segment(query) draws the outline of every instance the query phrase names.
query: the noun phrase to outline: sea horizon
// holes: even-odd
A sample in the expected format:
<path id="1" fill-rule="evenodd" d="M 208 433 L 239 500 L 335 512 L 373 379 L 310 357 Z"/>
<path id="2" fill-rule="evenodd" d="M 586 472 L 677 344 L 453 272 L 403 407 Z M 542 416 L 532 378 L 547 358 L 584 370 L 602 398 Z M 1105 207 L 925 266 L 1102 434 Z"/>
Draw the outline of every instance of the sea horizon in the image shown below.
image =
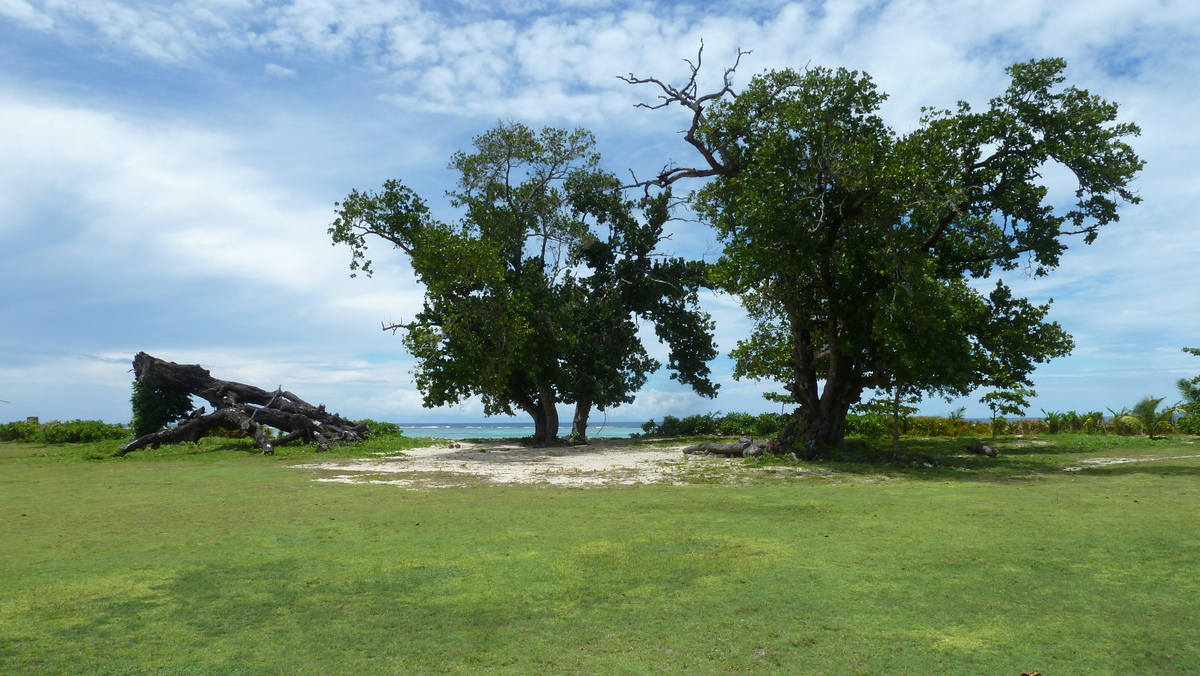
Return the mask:
<path id="1" fill-rule="evenodd" d="M 475 438 L 503 438 L 532 436 L 536 425 L 531 421 L 477 422 L 409 422 L 395 423 L 408 436 L 452 439 Z M 625 421 L 609 421 L 587 425 L 588 436 L 592 438 L 626 438 L 633 434 L 642 432 L 643 422 Z M 565 424 L 560 421 L 558 436 L 567 438 L 572 430 L 569 419 Z"/>

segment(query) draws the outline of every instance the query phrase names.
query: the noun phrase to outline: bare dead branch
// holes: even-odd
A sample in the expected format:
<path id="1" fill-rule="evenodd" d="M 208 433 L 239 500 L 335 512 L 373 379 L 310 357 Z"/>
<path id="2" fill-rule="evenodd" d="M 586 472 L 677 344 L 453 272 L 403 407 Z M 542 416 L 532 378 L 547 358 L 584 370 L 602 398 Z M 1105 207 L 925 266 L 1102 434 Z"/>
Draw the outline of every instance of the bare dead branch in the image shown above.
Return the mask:
<path id="1" fill-rule="evenodd" d="M 704 45 L 701 41 L 695 62 L 685 59 L 691 73 L 686 83 L 677 87 L 654 77 L 638 77 L 631 73 L 627 76 L 617 76 L 624 82 L 634 85 L 650 84 L 656 86 L 661 92 L 657 97 L 659 104 L 640 102 L 635 107 L 656 110 L 676 104 L 693 111 L 689 128 L 683 132 L 685 141 L 699 152 L 706 165 L 698 167 L 682 167 L 668 164 L 661 170 L 656 178 L 638 181 L 634 174 L 634 182 L 621 188 L 642 188 L 648 193 L 651 186 L 664 188 L 681 179 L 736 175 L 738 169 L 720 149 L 707 147 L 697 136 L 697 132 L 704 122 L 704 112 L 707 105 L 727 95 L 733 95 L 733 76 L 740 64 L 742 57 L 752 52 L 739 49 L 734 64 L 724 70 L 721 88 L 716 91 L 701 95 L 697 79 L 703 62 Z"/>
<path id="2" fill-rule="evenodd" d="M 264 454 L 273 452 L 274 447 L 295 440 L 316 442 L 320 452 L 326 450 L 331 443 L 347 443 L 364 439 L 369 433 L 367 426 L 327 412 L 324 405 L 313 406 L 280 386 L 273 393 L 248 384 L 216 379 L 200 365 L 179 364 L 157 359 L 143 352 L 134 357 L 134 371 L 138 382 L 150 387 L 185 391 L 210 403 L 216 410 L 206 414 L 203 407 L 175 427 L 148 434 L 120 447 L 116 455 L 123 455 L 147 446 L 157 448 L 160 444 L 182 441 L 195 442 L 214 429 L 242 430 L 248 433 Z M 264 425 L 290 433 L 273 442 L 268 437 Z"/>

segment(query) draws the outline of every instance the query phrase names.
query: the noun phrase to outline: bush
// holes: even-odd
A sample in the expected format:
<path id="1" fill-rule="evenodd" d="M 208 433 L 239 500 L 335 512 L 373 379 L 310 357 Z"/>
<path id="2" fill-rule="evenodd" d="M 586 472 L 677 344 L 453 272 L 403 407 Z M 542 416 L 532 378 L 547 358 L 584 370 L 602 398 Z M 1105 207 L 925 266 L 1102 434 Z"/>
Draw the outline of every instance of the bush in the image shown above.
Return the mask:
<path id="1" fill-rule="evenodd" d="M 37 422 L 27 421 L 17 421 L 0 425 L 0 441 L 19 441 L 30 442 L 41 441 L 41 426 Z"/>
<path id="2" fill-rule="evenodd" d="M 395 435 L 404 434 L 399 426 L 393 423 L 376 421 L 371 419 L 364 419 L 355 421 L 360 424 L 367 424 L 370 436 L 378 436 Z"/>
<path id="3" fill-rule="evenodd" d="M 870 438 L 885 438 L 892 435 L 892 419 L 890 415 L 874 411 L 866 411 L 858 413 L 851 413 L 847 415 L 846 432 L 847 436 L 858 436 Z M 901 416 L 901 429 L 904 430 L 905 417 Z"/>
<path id="4" fill-rule="evenodd" d="M 970 421 L 960 418 L 947 418 L 931 416 L 913 416 L 907 419 L 904 433 L 908 435 L 928 437 L 934 437 L 945 436 L 949 437 L 966 436 L 978 436 L 990 434 L 990 423 Z"/>
<path id="5" fill-rule="evenodd" d="M 131 425 L 134 435 L 139 437 L 157 432 L 171 423 L 187 417 L 194 409 L 190 394 L 185 390 L 149 387 L 135 380 L 132 385 L 133 391 L 131 398 L 133 417 Z"/>
<path id="6" fill-rule="evenodd" d="M 688 416 L 681 419 L 671 415 L 664 416 L 660 424 L 652 420 L 641 425 L 645 437 L 730 436 L 749 436 L 757 438 L 766 438 L 778 433 L 790 416 L 785 414 L 777 414 L 765 413 L 756 415 L 747 413 L 731 413 L 723 416 L 718 412 Z"/>
<path id="7" fill-rule="evenodd" d="M 1195 435 L 1200 434 L 1200 401 L 1182 404 L 1177 408 L 1182 414 L 1177 420 L 1175 425 L 1177 430 L 1182 433 Z"/>
<path id="8" fill-rule="evenodd" d="M 0 441 L 14 441 L 32 443 L 60 444 L 69 443 L 86 443 L 100 441 L 125 439 L 130 435 L 130 430 L 122 424 L 108 424 L 101 421 L 87 421 L 79 419 L 65 422 L 51 421 L 44 423 L 29 421 L 7 423 L 0 426 Z"/>
<path id="9" fill-rule="evenodd" d="M 1046 427 L 1046 433 L 1052 434 L 1064 432 L 1069 433 L 1084 433 L 1089 434 L 1104 433 L 1108 431 L 1104 418 L 1104 413 L 1096 411 L 1081 413 L 1070 411 L 1064 413 L 1043 411 L 1043 420 Z"/>

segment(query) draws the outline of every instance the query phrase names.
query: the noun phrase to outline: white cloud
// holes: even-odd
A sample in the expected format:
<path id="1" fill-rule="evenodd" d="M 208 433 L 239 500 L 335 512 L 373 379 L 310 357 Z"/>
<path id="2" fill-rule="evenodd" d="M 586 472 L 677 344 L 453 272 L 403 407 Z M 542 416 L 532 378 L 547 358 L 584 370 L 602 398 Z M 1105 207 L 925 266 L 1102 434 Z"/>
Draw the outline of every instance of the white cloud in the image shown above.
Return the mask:
<path id="1" fill-rule="evenodd" d="M 354 138 L 372 165 L 424 179 L 441 171 L 450 151 L 467 143 L 446 131 L 509 117 L 531 122 L 594 126 L 613 169 L 656 170 L 668 159 L 692 163 L 693 153 L 672 133 L 686 122 L 680 112 L 633 110 L 633 103 L 654 99 L 652 87 L 629 87 L 614 76 L 631 72 L 681 82 L 702 38 L 706 45 L 701 90 L 710 89 L 738 48 L 753 49 L 735 79 L 740 85 L 762 69 L 822 65 L 866 69 L 891 96 L 884 114 L 900 131 L 912 126 L 922 105 L 949 107 L 960 98 L 981 106 L 1005 85 L 1003 67 L 1017 60 L 1062 54 L 1070 61 L 1069 79 L 1121 103 L 1124 118 L 1139 121 L 1147 132 L 1134 145 L 1150 163 L 1140 181 L 1147 204 L 1131 209 L 1091 247 L 1073 247 L 1060 270 L 1043 280 L 1008 279 L 1020 292 L 1057 299 L 1053 314 L 1077 336 L 1077 355 L 1044 368 L 1043 398 L 1079 396 L 1079 382 L 1103 389 L 1103 372 L 1119 372 L 1122 386 L 1161 381 L 1190 366 L 1177 347 L 1200 344 L 1195 267 L 1199 244 L 1191 214 L 1200 181 L 1193 159 L 1200 145 L 1192 120 L 1200 99 L 1200 44 L 1195 40 L 1200 4 L 1183 0 L 1083 2 L 909 0 L 836 2 L 668 3 L 600 1 L 496 3 L 359 0 L 120 2 L 113 0 L 0 0 L 0 20 L 59 38 L 89 58 L 98 51 L 115 71 L 129 54 L 141 79 L 146 61 L 157 62 L 191 96 L 195 72 L 217 72 L 234 108 L 270 75 L 272 90 L 290 94 L 272 151 L 331 175 L 367 161 L 346 151 L 348 138 L 406 122 L 393 147 Z M 380 252 L 374 280 L 347 280 L 345 250 L 331 250 L 324 232 L 343 182 L 323 177 L 295 186 L 249 161 L 247 122 L 221 130 L 201 113 L 165 100 L 143 120 L 94 103 L 46 102 L 30 93 L 73 89 L 37 82 L 0 94 L 0 236 L 6 245 L 29 248 L 8 264 L 36 276 L 40 257 L 48 274 L 28 280 L 30 296 L 67 315 L 108 296 L 156 301 L 121 305 L 119 311 L 174 312 L 163 334 L 89 338 L 117 355 L 154 346 L 263 386 L 296 382 L 378 417 L 421 412 L 403 361 L 381 366 L 358 359 L 359 351 L 399 351 L 399 340 L 378 331 L 377 321 L 412 317 L 421 297 L 405 265 Z M 623 418 L 751 408 L 763 386 L 727 382 L 717 403 L 695 398 L 659 375 Z M 321 97 L 362 86 L 400 108 L 327 111 L 317 99 L 296 107 L 301 87 L 326 86 Z M 59 357 L 48 372 L 0 373 L 0 383 L 64 382 L 64 375 L 111 380 L 113 373 L 78 368 L 77 357 Z M 729 298 L 707 297 L 723 352 L 749 331 L 740 309 Z M 704 229 L 673 224 L 677 245 L 689 256 L 706 248 Z M 331 140 L 310 114 L 337 116 L 340 136 Z M 152 328 L 154 320 L 110 317 L 107 321 Z M 122 86 L 86 82 L 118 100 Z M 54 331 L 30 327 L 28 333 L 55 343 Z M 89 335 L 109 330 L 102 317 L 86 327 Z M 463 416 L 482 415 L 476 401 L 459 409 Z M 206 325 L 226 329 L 220 341 Z"/>
<path id="2" fill-rule="evenodd" d="M 54 26 L 54 21 L 48 15 L 32 6 L 25 0 L 0 0 L 0 17 L 6 17 L 12 19 L 25 26 L 40 31 L 50 31 Z"/>
<path id="3" fill-rule="evenodd" d="M 292 78 L 297 76 L 297 71 L 273 63 L 269 63 L 264 66 L 264 73 L 273 77 Z"/>
<path id="4" fill-rule="evenodd" d="M 0 135 L 8 152 L 0 166 L 0 175 L 12 178 L 0 192 L 6 205 L 41 199 L 66 200 L 88 212 L 71 236 L 55 244 L 60 252 L 84 261 L 94 250 L 117 252 L 120 266 L 136 264 L 167 277 L 221 277 L 306 291 L 317 289 L 342 272 L 330 260 L 323 230 L 296 238 L 296 223 L 320 223 L 328 218 L 327 206 L 314 204 L 299 205 L 270 185 L 269 181 L 237 162 L 235 145 L 229 138 L 190 126 L 145 124 L 81 109 L 24 103 L 11 96 L 0 97 Z M 54 187 L 53 197 L 31 195 L 22 182 Z M 309 273 L 301 277 L 289 272 L 298 266 Z M 16 228 L 20 222 L 8 221 L 5 227 Z"/>

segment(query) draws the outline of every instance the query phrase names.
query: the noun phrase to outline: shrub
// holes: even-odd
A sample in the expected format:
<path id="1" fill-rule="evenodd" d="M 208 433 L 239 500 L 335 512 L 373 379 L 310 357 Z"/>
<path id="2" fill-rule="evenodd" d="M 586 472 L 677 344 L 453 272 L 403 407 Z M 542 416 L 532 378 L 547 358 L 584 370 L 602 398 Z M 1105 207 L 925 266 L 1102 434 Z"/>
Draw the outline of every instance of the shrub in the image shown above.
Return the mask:
<path id="1" fill-rule="evenodd" d="M 880 412 L 868 411 L 859 413 L 851 413 L 847 415 L 847 425 L 846 429 L 847 435 L 874 438 L 885 438 L 892 435 L 892 421 L 891 416 Z M 905 417 L 901 417 L 901 429 L 904 430 Z"/>
<path id="2" fill-rule="evenodd" d="M 364 419 L 355 421 L 360 424 L 367 424 L 370 436 L 378 436 L 395 435 L 404 434 L 399 426 L 393 423 L 376 421 L 371 419 Z"/>
<path id="3" fill-rule="evenodd" d="M 903 428 L 905 434 L 917 436 L 932 437 L 944 436 L 953 437 L 968 435 L 975 436 L 990 434 L 990 423 L 969 421 L 960 417 L 954 418 L 933 417 L 929 416 L 912 416 L 907 419 Z"/>
<path id="4" fill-rule="evenodd" d="M 1175 425 L 1177 430 L 1182 433 L 1195 435 L 1200 433 L 1200 401 L 1196 401 L 1182 404 L 1176 409 L 1183 414 L 1177 420 Z"/>
<path id="5" fill-rule="evenodd" d="M 150 387 L 134 380 L 131 399 L 133 414 L 131 425 L 134 435 L 139 437 L 159 431 L 171 423 L 187 417 L 194 409 L 190 394 L 185 390 Z"/>
<path id="6" fill-rule="evenodd" d="M 757 438 L 769 437 L 778 433 L 791 415 L 766 413 L 756 415 L 747 413 L 733 413 L 722 415 L 718 412 L 714 413 L 692 415 L 681 419 L 670 415 L 664 416 L 661 423 L 651 420 L 641 426 L 645 437 L 716 436 L 749 436 Z"/>
<path id="7" fill-rule="evenodd" d="M 30 442 L 41 441 L 41 426 L 38 422 L 26 421 L 18 421 L 7 423 L 0 425 L 0 441 L 19 441 Z"/>
<path id="8" fill-rule="evenodd" d="M 1108 431 L 1104 421 L 1104 413 L 1097 411 L 1079 413 L 1075 411 L 1069 411 L 1065 413 L 1043 411 L 1044 421 L 1046 428 L 1046 433 L 1053 434 L 1062 432 L 1069 433 L 1084 433 L 1089 434 L 1104 433 Z"/>
<path id="9" fill-rule="evenodd" d="M 31 421 L 13 422 L 0 425 L 0 441 L 13 441 L 50 444 L 81 443 L 123 439 L 129 437 L 130 430 L 122 424 L 108 424 L 101 421 L 87 421 L 78 419 L 64 422 L 56 421 L 41 423 Z"/>

